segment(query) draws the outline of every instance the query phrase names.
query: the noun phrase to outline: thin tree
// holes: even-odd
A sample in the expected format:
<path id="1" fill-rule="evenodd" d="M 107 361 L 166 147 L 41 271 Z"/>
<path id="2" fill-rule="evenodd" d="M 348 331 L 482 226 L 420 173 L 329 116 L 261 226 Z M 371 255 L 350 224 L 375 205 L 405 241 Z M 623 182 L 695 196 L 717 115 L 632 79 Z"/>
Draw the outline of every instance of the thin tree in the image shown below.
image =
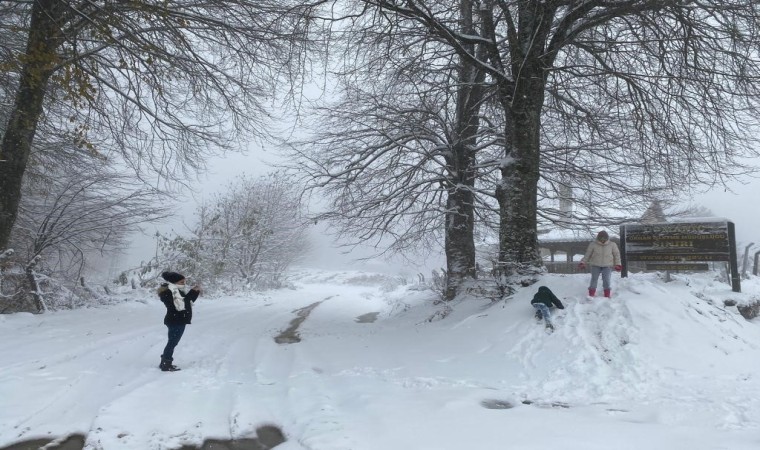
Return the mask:
<path id="1" fill-rule="evenodd" d="M 71 289 L 70 295 L 76 298 L 77 283 L 84 287 L 84 275 L 92 269 L 91 261 L 95 258 L 112 255 L 127 247 L 126 237 L 142 224 L 160 219 L 167 214 L 166 208 L 156 208 L 160 201 L 157 192 L 114 170 L 107 161 L 82 156 L 78 147 L 58 143 L 49 148 L 38 149 L 31 156 L 33 170 L 28 171 L 24 179 L 23 196 L 19 209 L 19 214 L 10 239 L 11 246 L 16 249 L 10 261 L 16 268 L 22 268 L 25 276 L 18 277 L 19 269 L 0 274 L 0 294 L 5 294 L 1 284 L 5 283 L 10 291 L 15 291 L 3 305 L 3 312 L 26 310 L 41 312 L 47 309 L 42 289 L 50 284 Z"/>
<path id="2" fill-rule="evenodd" d="M 17 250 L 16 257 L 24 261 L 30 261 L 39 256 L 43 258 L 38 267 L 49 275 L 60 274 L 62 279 L 78 279 L 82 276 L 88 256 L 108 254 L 122 250 L 127 247 L 126 237 L 137 230 L 140 225 L 164 218 L 168 213 L 165 208 L 157 208 L 159 196 L 127 177 L 114 173 L 90 173 L 80 170 L 71 170 L 66 173 L 59 173 L 53 178 L 46 177 L 43 186 L 37 181 L 28 183 L 20 208 L 19 218 L 13 232 L 11 241 Z"/>

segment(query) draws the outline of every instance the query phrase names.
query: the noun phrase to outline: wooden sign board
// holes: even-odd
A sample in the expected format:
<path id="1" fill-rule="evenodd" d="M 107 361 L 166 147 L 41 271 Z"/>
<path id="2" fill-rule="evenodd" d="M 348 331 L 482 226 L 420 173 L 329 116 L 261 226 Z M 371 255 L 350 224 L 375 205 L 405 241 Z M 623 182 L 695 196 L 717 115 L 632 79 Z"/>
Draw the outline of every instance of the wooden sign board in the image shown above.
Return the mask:
<path id="1" fill-rule="evenodd" d="M 647 270 L 706 270 L 707 262 L 728 262 L 731 270 L 731 282 L 734 292 L 740 292 L 740 282 L 737 265 L 734 223 L 725 220 L 646 224 L 626 224 L 620 226 L 620 249 L 624 267 L 621 276 L 627 276 L 627 262 L 646 262 Z M 678 269 L 654 269 L 665 266 L 682 267 Z"/>
<path id="2" fill-rule="evenodd" d="M 706 263 L 687 264 L 675 263 L 646 263 L 646 271 L 708 271 L 710 266 Z"/>

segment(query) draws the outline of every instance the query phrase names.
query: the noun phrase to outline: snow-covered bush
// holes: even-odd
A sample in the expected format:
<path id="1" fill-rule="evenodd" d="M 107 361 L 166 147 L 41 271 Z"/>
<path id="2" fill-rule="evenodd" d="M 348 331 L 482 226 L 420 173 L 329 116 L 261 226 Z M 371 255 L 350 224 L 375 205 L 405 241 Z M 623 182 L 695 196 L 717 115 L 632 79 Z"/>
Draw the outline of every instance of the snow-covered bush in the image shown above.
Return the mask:
<path id="1" fill-rule="evenodd" d="M 227 291 L 280 288 L 285 282 L 284 273 L 288 267 L 302 256 L 307 249 L 306 232 L 308 224 L 304 218 L 299 189 L 288 179 L 280 174 L 271 174 L 254 180 L 244 176 L 234 181 L 226 191 L 197 208 L 194 218 L 195 222 L 185 235 L 160 236 L 158 260 L 151 264 L 156 273 L 167 269 L 183 273 L 194 283 L 201 283 L 206 290 L 223 289 Z"/>

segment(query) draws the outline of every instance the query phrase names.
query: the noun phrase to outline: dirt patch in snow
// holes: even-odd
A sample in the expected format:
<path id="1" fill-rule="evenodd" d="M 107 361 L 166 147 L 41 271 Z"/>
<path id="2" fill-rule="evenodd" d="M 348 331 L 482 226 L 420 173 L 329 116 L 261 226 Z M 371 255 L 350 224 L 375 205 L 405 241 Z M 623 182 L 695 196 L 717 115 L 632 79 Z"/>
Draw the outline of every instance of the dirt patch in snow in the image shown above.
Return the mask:
<path id="1" fill-rule="evenodd" d="M 378 316 L 379 316 L 379 312 L 370 312 L 356 317 L 355 321 L 358 323 L 372 323 L 376 321 Z"/>
<path id="2" fill-rule="evenodd" d="M 286 441 L 285 435 L 279 427 L 272 425 L 267 425 L 256 428 L 257 438 L 245 438 L 228 440 L 214 439 L 208 439 L 199 447 L 185 445 L 175 450 L 270 450 Z M 37 439 L 20 442 L 1 448 L 0 450 L 83 450 L 86 439 L 84 435 L 74 434 L 61 441 L 52 439 Z"/>
<path id="3" fill-rule="evenodd" d="M 38 450 L 42 448 L 46 450 L 83 450 L 85 442 L 85 436 L 78 434 L 67 436 L 64 440 L 56 439 L 37 439 L 20 442 L 4 447 L 0 450 Z"/>
<path id="4" fill-rule="evenodd" d="M 279 344 L 288 344 L 297 343 L 301 341 L 300 335 L 298 333 L 298 328 L 306 319 L 313 310 L 322 302 L 320 301 L 294 311 L 297 317 L 292 320 L 287 328 L 274 338 L 275 342 Z"/>

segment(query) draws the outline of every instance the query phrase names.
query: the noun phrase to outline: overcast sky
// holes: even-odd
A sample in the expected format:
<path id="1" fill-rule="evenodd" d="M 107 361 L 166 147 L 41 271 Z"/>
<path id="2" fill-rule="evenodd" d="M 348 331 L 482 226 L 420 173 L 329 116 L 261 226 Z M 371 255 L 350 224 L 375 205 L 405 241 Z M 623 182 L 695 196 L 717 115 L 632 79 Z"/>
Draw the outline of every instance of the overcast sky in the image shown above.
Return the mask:
<path id="1" fill-rule="evenodd" d="M 731 220 L 735 225 L 738 245 L 742 251 L 745 245 L 754 242 L 760 247 L 760 202 L 758 202 L 758 193 L 760 193 L 760 179 L 747 178 L 743 183 L 732 183 L 731 187 L 733 192 L 720 189 L 715 189 L 708 193 L 694 197 L 693 201 L 694 205 L 702 205 L 708 208 L 717 216 Z"/>

